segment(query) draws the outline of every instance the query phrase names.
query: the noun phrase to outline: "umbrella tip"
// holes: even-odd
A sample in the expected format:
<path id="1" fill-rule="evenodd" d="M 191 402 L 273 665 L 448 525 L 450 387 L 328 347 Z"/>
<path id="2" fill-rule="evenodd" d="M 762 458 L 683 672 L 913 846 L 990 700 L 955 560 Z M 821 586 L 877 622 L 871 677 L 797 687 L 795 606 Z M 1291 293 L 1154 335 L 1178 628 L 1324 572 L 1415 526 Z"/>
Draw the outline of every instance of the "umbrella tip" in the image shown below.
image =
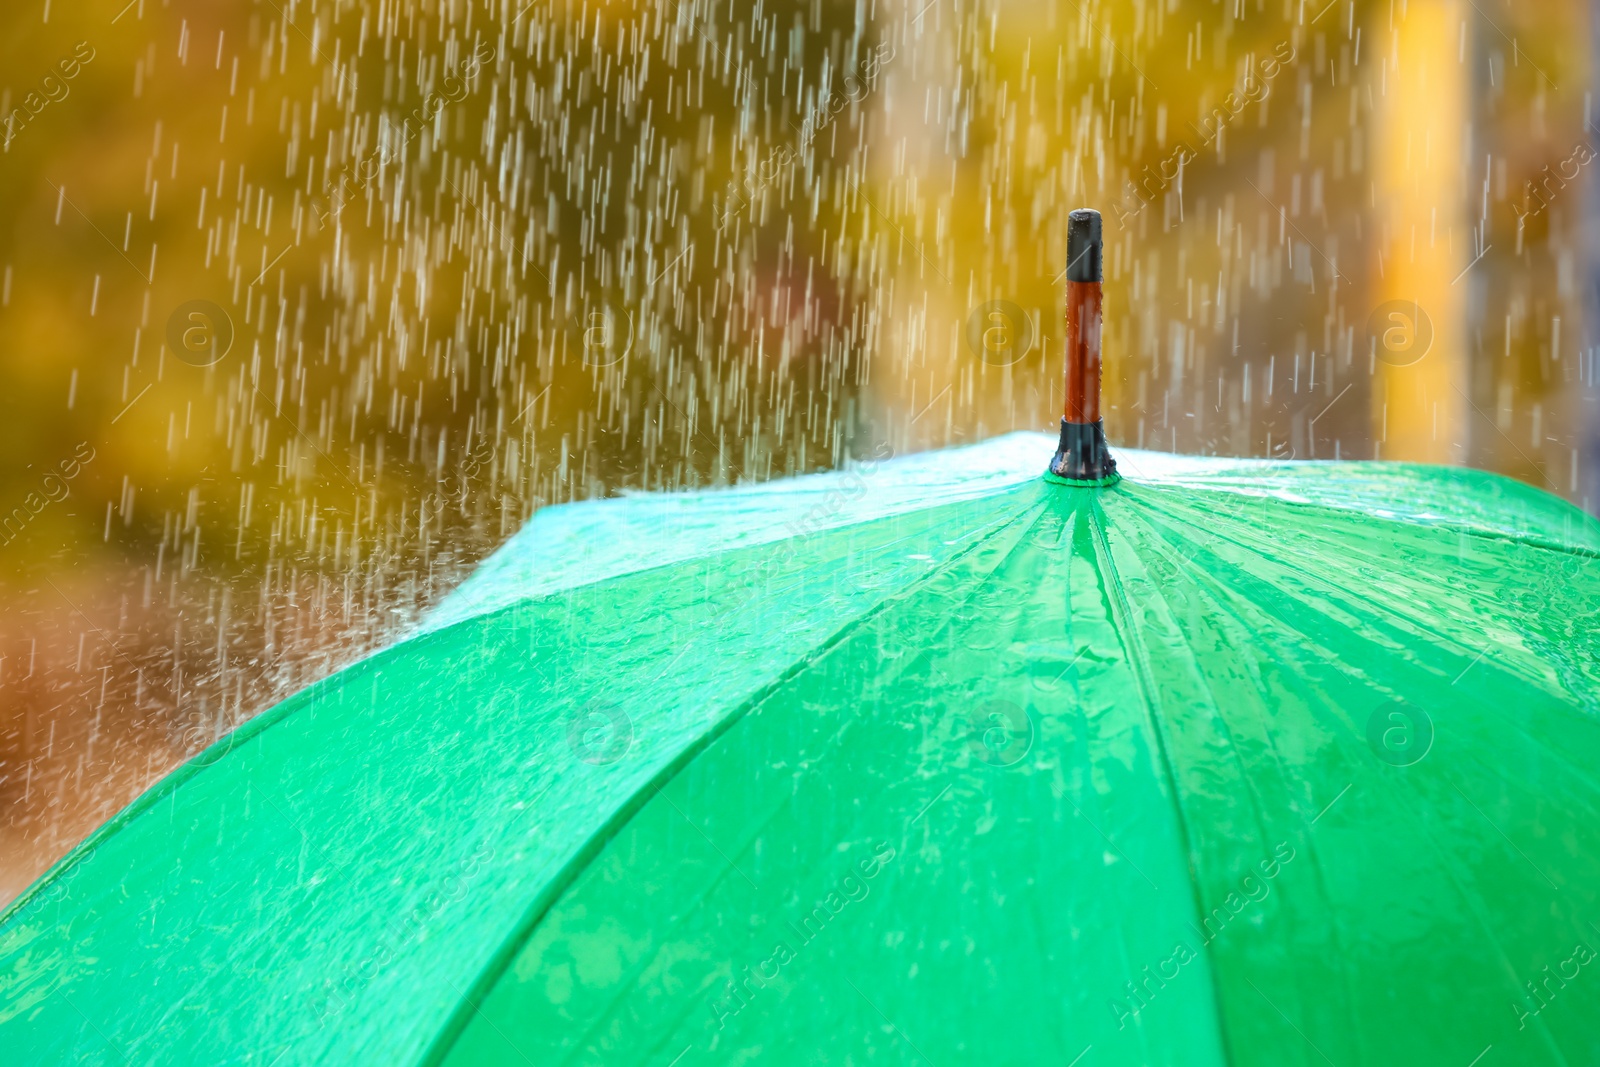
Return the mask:
<path id="1" fill-rule="evenodd" d="M 1101 213 L 1092 209 L 1076 209 L 1069 213 L 1067 278 L 1069 282 L 1090 283 L 1099 283 L 1103 281 L 1103 229 Z"/>
<path id="2" fill-rule="evenodd" d="M 1069 214 L 1067 276 L 1065 402 L 1058 449 L 1049 466 L 1049 474 L 1074 483 L 1108 484 L 1117 478 L 1116 465 L 1106 443 L 1100 409 L 1102 338 L 1103 229 L 1101 213 L 1091 209 L 1077 209 Z"/>

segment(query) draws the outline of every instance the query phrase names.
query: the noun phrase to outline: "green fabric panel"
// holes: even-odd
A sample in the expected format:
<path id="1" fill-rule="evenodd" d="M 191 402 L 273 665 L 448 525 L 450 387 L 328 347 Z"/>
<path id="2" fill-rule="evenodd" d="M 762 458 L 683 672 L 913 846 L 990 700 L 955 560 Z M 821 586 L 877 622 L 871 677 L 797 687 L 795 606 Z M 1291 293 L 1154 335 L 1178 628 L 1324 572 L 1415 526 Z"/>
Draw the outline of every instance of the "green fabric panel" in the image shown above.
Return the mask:
<path id="1" fill-rule="evenodd" d="M 970 449 L 942 476 L 937 455 L 884 461 L 859 492 L 776 540 L 820 500 L 784 510 L 782 484 L 715 494 L 718 516 L 662 558 L 637 535 L 668 502 L 646 496 L 588 506 L 636 533 L 543 589 L 525 584 L 539 547 L 519 539 L 495 599 L 458 602 L 456 621 L 390 649 L 283 703 L 162 782 L 52 870 L 0 917 L 0 1044 L 18 1063 L 432 1063 L 969 1062 L 1117 1064 L 1467 1064 L 1483 1050 L 1525 1064 L 1600 1062 L 1600 985 L 1574 946 L 1600 947 L 1595 766 L 1600 765 L 1600 527 L 1557 499 L 1489 475 L 1378 464 L 1270 464 L 1117 454 L 1129 479 L 1106 491 L 1014 479 L 1015 436 Z M 1404 739 L 1394 708 L 1432 719 L 1432 750 L 1409 766 L 1368 737 L 1370 721 Z M 585 724 L 627 722 L 625 748 Z"/>

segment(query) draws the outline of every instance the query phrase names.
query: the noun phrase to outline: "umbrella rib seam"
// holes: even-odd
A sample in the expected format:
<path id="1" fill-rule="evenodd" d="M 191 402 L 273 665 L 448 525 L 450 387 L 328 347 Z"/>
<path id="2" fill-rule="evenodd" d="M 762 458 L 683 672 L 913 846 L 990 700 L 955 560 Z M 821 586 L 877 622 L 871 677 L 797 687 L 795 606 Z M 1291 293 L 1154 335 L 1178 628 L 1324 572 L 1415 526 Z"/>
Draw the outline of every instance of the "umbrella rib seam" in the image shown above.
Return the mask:
<path id="1" fill-rule="evenodd" d="M 1104 526 L 1104 510 L 1097 500 L 1087 517 L 1094 537 L 1098 555 L 1103 562 L 1106 581 L 1112 605 L 1122 624 L 1119 628 L 1128 635 L 1127 646 L 1161 764 L 1161 768 L 1171 793 L 1171 801 L 1181 833 L 1184 852 L 1184 868 L 1191 891 L 1191 902 L 1197 918 L 1205 914 L 1201 890 L 1196 873 L 1194 845 L 1181 800 L 1176 773 L 1159 719 L 1154 687 L 1142 642 L 1135 627 L 1134 616 L 1126 591 L 1117 572 Z M 1224 1066 L 1234 1064 L 1222 1006 L 1222 995 L 1216 961 L 1210 947 L 1202 944 L 1208 960 L 1219 1044 Z"/>

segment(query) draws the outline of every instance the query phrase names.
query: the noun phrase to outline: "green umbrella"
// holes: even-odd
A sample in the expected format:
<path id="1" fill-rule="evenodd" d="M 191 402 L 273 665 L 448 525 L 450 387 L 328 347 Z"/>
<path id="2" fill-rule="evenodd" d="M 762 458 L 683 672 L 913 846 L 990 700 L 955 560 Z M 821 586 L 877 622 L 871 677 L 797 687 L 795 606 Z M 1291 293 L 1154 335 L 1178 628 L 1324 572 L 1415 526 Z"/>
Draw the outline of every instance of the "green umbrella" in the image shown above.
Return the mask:
<path id="1" fill-rule="evenodd" d="M 19 1064 L 834 1064 L 1017 1065 L 1571 1064 L 1600 1062 L 1600 914 L 1599 525 L 1556 498 L 1486 473 L 1372 463 L 1280 464 L 1121 452 L 1118 482 L 1093 419 L 1082 418 L 1053 438 L 1028 433 L 920 457 L 877 454 L 849 471 L 719 492 L 637 496 L 543 510 L 412 638 L 288 699 L 162 781 L 62 861 L 0 917 L 0 1049 Z"/>
<path id="2" fill-rule="evenodd" d="M 1020 433 L 969 449 L 873 462 L 850 472 L 719 493 L 643 496 L 545 510 L 444 607 L 435 628 L 295 695 L 160 783 L 41 879 L 0 921 L 0 1043 L 10 1064 L 266 1064 L 863 1062 L 1031 1064 L 1452 1064 L 1463 1067 L 1488 1046 L 1501 1064 L 1595 1063 L 1600 853 L 1597 525 L 1554 498 L 1488 474 L 1376 464 L 1275 464 L 1120 453 L 1125 481 L 1096 491 L 1039 480 L 1052 438 Z"/>

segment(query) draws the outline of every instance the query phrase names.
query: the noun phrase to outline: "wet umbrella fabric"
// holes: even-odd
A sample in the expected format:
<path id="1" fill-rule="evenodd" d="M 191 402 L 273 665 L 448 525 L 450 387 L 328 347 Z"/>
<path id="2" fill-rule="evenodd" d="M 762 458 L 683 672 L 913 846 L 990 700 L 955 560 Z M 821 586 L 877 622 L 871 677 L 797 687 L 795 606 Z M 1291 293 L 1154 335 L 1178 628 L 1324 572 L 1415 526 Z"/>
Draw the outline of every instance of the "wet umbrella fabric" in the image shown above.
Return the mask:
<path id="1" fill-rule="evenodd" d="M 1099 491 L 1049 483 L 1037 474 L 1054 438 L 1015 434 L 986 444 L 744 490 L 631 498 L 545 510 L 442 607 L 430 629 L 285 701 L 160 783 L 45 876 L 0 919 L 0 1047 L 21 1064 L 692 1064 L 749 1062 L 957 1064 L 1466 1064 L 1483 1051 L 1520 1064 L 1596 1062 L 1600 934 L 1600 655 L 1600 527 L 1557 499 L 1488 474 L 1376 464 L 1290 465 L 1117 453 L 1126 481 Z"/>

